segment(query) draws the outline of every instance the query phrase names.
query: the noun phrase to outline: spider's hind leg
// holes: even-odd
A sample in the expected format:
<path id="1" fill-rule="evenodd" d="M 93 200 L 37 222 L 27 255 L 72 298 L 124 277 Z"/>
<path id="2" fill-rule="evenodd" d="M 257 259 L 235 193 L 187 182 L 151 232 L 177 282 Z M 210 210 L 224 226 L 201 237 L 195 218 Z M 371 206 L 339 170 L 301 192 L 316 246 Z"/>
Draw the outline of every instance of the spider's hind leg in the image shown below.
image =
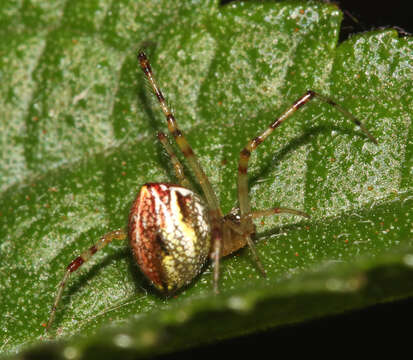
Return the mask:
<path id="1" fill-rule="evenodd" d="M 83 252 L 70 263 L 67 267 L 64 275 L 62 280 L 59 285 L 58 290 L 50 314 L 48 322 L 46 326 L 46 332 L 50 329 L 55 317 L 57 308 L 63 294 L 63 291 L 68 281 L 71 274 L 75 271 L 83 264 L 89 261 L 92 256 L 98 251 L 114 240 L 124 240 L 127 236 L 126 232 L 120 229 L 118 230 L 112 231 L 102 236 L 99 241 Z"/>

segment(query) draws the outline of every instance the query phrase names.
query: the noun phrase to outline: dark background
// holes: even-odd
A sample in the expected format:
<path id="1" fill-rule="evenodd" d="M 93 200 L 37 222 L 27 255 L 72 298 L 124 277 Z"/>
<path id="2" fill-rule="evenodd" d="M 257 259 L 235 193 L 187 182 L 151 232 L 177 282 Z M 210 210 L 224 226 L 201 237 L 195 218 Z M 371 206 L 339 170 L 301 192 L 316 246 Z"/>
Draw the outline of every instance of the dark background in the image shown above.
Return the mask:
<path id="1" fill-rule="evenodd" d="M 344 14 L 340 39 L 341 41 L 345 40 L 348 36 L 355 33 L 367 31 L 379 28 L 396 28 L 402 36 L 407 33 L 413 34 L 413 0 L 394 0 L 390 1 L 386 0 L 343 0 L 339 1 L 317 0 L 321 2 L 337 4 Z M 233 2 L 237 2 L 240 0 L 222 0 L 220 4 L 224 5 Z M 264 2 L 271 2 L 271 0 L 261 0 Z"/>
<path id="2" fill-rule="evenodd" d="M 340 40 L 345 40 L 350 34 L 381 28 L 396 28 L 401 36 L 404 36 L 413 33 L 413 0 L 374 1 L 368 0 L 343 0 L 334 2 L 344 11 L 344 18 Z"/>
<path id="3" fill-rule="evenodd" d="M 397 352 L 410 347 L 413 342 L 413 298 L 384 304 L 380 304 L 366 309 L 310 321 L 303 324 L 287 326 L 248 336 L 220 342 L 211 346 L 206 346 L 158 358 L 158 360 L 169 359 L 209 359 L 213 360 L 224 358 L 237 360 L 247 358 L 252 360 L 265 359 L 279 359 L 326 355 L 333 357 L 344 355 L 358 358 L 366 354 L 373 356 L 384 350 L 390 350 L 394 358 L 398 359 Z M 406 36 L 413 33 L 413 11 L 409 9 L 413 6 L 413 0 L 372 1 L 368 0 L 345 0 L 333 2 L 345 12 L 339 41 L 343 41 L 353 34 L 381 28 L 394 28 L 398 30 L 400 36 Z M 402 357 L 412 358 L 411 351 Z M 238 0 L 220 2 L 224 5 Z"/>

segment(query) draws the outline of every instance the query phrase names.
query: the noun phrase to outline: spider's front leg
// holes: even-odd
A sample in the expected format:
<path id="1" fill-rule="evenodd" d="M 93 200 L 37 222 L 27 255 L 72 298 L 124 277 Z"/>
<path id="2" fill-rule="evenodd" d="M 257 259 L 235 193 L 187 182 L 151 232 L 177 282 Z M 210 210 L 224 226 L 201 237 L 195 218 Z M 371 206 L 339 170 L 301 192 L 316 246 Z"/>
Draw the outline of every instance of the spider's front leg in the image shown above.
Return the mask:
<path id="1" fill-rule="evenodd" d="M 172 112 L 168 106 L 164 96 L 154 77 L 151 66 L 148 59 L 143 50 L 140 50 L 138 54 L 138 59 L 141 67 L 154 93 L 165 116 L 170 134 L 173 136 L 179 148 L 186 159 L 190 168 L 191 168 L 203 191 L 207 203 L 210 209 L 218 211 L 222 217 L 222 214 L 219 202 L 210 182 L 198 160 L 192 148 L 181 130 L 179 129 L 178 124 Z M 165 143 L 160 139 L 164 147 Z M 165 149 L 169 152 L 168 148 Z"/>
<path id="2" fill-rule="evenodd" d="M 274 121 L 258 136 L 249 141 L 240 153 L 238 172 L 238 197 L 240 209 L 241 223 L 241 228 L 246 235 L 252 226 L 252 219 L 256 217 L 265 216 L 282 212 L 286 212 L 308 217 L 308 215 L 298 210 L 283 208 L 277 208 L 255 212 L 251 212 L 251 206 L 248 191 L 248 165 L 251 154 L 281 123 L 293 114 L 300 108 L 306 104 L 312 99 L 317 98 L 333 107 L 348 118 L 364 132 L 371 141 L 377 144 L 377 140 L 375 138 L 357 118 L 344 108 L 331 99 L 309 89 L 305 94 L 298 99 Z M 253 243 L 249 234 L 245 238 L 261 271 L 264 272 L 263 268 L 259 260 Z"/>
<path id="3" fill-rule="evenodd" d="M 269 127 L 258 136 L 249 141 L 247 145 L 242 150 L 240 154 L 238 172 L 238 197 L 240 208 L 241 217 L 251 213 L 251 208 L 248 193 L 248 179 L 247 175 L 248 169 L 248 165 L 251 154 L 268 136 L 272 134 L 275 129 L 285 120 L 292 115 L 299 109 L 308 103 L 312 99 L 316 98 L 332 106 L 348 118 L 363 131 L 370 140 L 376 144 L 378 143 L 374 136 L 370 134 L 364 125 L 355 116 L 331 99 L 320 94 L 312 90 L 308 90 L 305 94 L 298 99 L 285 111 L 277 119 L 271 123 Z"/>

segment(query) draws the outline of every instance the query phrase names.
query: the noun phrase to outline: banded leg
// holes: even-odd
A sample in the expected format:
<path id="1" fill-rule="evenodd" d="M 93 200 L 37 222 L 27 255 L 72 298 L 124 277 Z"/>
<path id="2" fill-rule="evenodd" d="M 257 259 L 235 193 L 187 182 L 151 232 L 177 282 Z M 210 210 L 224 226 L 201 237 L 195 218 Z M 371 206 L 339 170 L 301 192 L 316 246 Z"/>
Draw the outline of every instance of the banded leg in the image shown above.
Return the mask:
<path id="1" fill-rule="evenodd" d="M 251 212 L 248 194 L 247 178 L 248 164 L 251 152 L 255 150 L 280 124 L 294 113 L 301 107 L 315 97 L 326 103 L 335 107 L 340 112 L 352 120 L 355 125 L 359 126 L 362 131 L 368 136 L 371 141 L 377 144 L 377 140 L 371 135 L 363 124 L 353 115 L 345 109 L 330 99 L 309 89 L 304 95 L 294 102 L 292 106 L 285 111 L 282 115 L 273 122 L 270 125 L 262 134 L 248 142 L 248 143 L 240 153 L 238 173 L 238 194 L 241 216 L 242 216 Z"/>
<path id="2" fill-rule="evenodd" d="M 139 63 L 153 90 L 159 102 L 161 108 L 166 118 L 169 131 L 175 139 L 180 149 L 187 160 L 190 167 L 193 171 L 204 193 L 205 197 L 210 209 L 215 210 L 222 216 L 222 212 L 220 208 L 218 200 L 207 177 L 197 159 L 191 147 L 182 133 L 179 129 L 176 121 L 166 102 L 162 92 L 156 82 L 148 59 L 143 51 L 139 51 L 138 56 Z"/>
<path id="3" fill-rule="evenodd" d="M 163 132 L 158 132 L 158 138 L 164 147 L 168 154 L 170 158 L 173 165 L 176 176 L 178 179 L 181 186 L 191 189 L 191 185 L 185 176 L 184 173 L 183 167 L 179 160 L 176 156 L 166 136 Z"/>
<path id="4" fill-rule="evenodd" d="M 63 278 L 61 282 L 53 305 L 51 311 L 48 322 L 46 326 L 46 331 L 48 331 L 53 323 L 58 305 L 62 297 L 63 291 L 66 284 L 71 274 L 79 268 L 83 264 L 89 260 L 96 252 L 100 250 L 109 243 L 113 240 L 124 240 L 128 235 L 122 230 L 116 230 L 103 235 L 97 243 L 93 245 L 70 263 L 67 267 Z"/>
<path id="5" fill-rule="evenodd" d="M 372 136 L 361 122 L 349 112 L 345 109 L 330 99 L 309 89 L 307 92 L 296 101 L 279 117 L 259 136 L 249 141 L 248 143 L 240 153 L 238 172 L 238 196 L 241 218 L 244 227 L 247 231 L 253 226 L 252 222 L 252 218 L 246 218 L 247 215 L 251 213 L 251 207 L 248 192 L 248 179 L 247 174 L 248 168 L 248 164 L 251 154 L 280 124 L 313 98 L 317 98 L 322 101 L 334 107 L 344 115 L 351 119 L 354 124 L 360 127 L 360 128 L 373 143 L 377 144 L 377 140 Z M 254 253 L 255 252 L 253 244 L 248 235 L 247 241 Z"/>

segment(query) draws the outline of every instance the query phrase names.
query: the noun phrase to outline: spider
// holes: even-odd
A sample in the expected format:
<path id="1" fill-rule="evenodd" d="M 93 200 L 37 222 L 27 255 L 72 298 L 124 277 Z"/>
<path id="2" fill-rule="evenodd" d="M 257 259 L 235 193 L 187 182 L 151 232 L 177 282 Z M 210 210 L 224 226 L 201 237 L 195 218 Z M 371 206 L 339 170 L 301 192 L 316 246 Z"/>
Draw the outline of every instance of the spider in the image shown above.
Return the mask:
<path id="1" fill-rule="evenodd" d="M 264 210 L 252 211 L 248 192 L 247 171 L 251 154 L 280 124 L 312 99 L 316 98 L 334 107 L 360 128 L 373 143 L 378 144 L 376 140 L 356 117 L 332 100 L 310 89 L 297 100 L 258 136 L 249 141 L 240 152 L 238 171 L 238 192 L 239 212 L 223 215 L 216 195 L 192 148 L 179 128 L 176 120 L 169 108 L 155 79 L 148 59 L 143 50 L 138 52 L 138 60 L 166 118 L 169 132 L 173 137 L 202 189 L 205 200 L 195 193 L 184 173 L 183 166 L 175 154 L 165 134 L 161 132 L 157 133 L 159 140 L 170 157 L 179 185 L 167 183 L 148 183 L 142 186 L 138 195 L 132 206 L 129 217 L 128 232 L 121 229 L 110 232 L 102 236 L 99 241 L 78 256 L 67 266 L 63 279 L 60 284 L 52 307 L 46 330 L 50 329 L 65 286 L 71 274 L 90 259 L 95 253 L 114 240 L 123 240 L 129 235 L 130 245 L 140 269 L 149 281 L 161 292 L 167 295 L 173 293 L 191 282 L 200 273 L 209 256 L 213 263 L 213 292 L 218 293 L 219 268 L 220 258 L 230 254 L 248 245 L 259 270 L 265 277 L 265 270 L 259 259 L 251 237 L 256 232 L 252 219 L 284 213 L 310 218 L 304 211 L 281 207 L 277 207 Z"/>

